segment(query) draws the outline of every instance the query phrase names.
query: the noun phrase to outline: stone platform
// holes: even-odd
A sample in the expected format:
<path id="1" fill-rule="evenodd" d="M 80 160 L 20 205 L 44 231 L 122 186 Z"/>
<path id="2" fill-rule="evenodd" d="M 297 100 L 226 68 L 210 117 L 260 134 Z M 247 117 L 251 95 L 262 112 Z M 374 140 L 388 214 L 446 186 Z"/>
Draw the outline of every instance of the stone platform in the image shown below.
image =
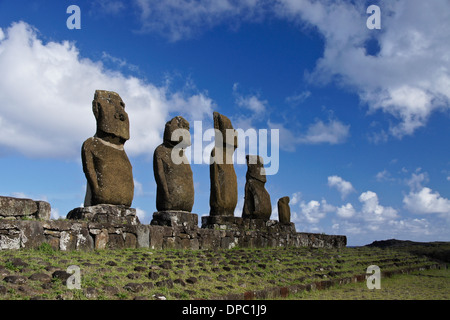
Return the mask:
<path id="1" fill-rule="evenodd" d="M 135 225 L 140 224 L 139 220 L 136 214 L 136 209 L 124 206 L 116 205 L 101 204 L 99 205 L 83 207 L 76 208 L 70 211 L 67 215 L 67 219 L 72 220 L 82 220 L 100 223 L 122 224 L 126 224 Z"/>
<path id="2" fill-rule="evenodd" d="M 160 211 L 153 213 L 153 218 L 151 222 L 151 225 L 167 226 L 172 227 L 181 227 L 198 228 L 198 215 L 196 214 L 184 211 Z"/>
<path id="3" fill-rule="evenodd" d="M 36 201 L 31 199 L 21 198 L 8 197 L 0 196 L 0 219 L 20 220 L 21 219 L 44 220 L 49 220 L 51 213 L 51 207 L 49 203 L 44 201 Z"/>
<path id="4" fill-rule="evenodd" d="M 245 219 L 238 217 L 202 217 L 202 227 L 198 227 L 198 215 L 187 212 L 175 211 L 155 212 L 151 224 L 145 225 L 140 223 L 135 209 L 122 206 L 106 205 L 99 205 L 90 207 L 76 208 L 70 211 L 65 220 L 22 220 L 0 219 L 0 249 L 35 248 L 46 242 L 56 250 L 82 250 L 136 248 L 167 249 L 187 249 L 191 250 L 208 249 L 229 249 L 234 247 L 251 248 L 280 247 L 317 247 L 336 248 L 345 247 L 347 241 L 346 236 L 305 233 L 297 233 L 293 223 L 283 224 L 275 220 Z"/>

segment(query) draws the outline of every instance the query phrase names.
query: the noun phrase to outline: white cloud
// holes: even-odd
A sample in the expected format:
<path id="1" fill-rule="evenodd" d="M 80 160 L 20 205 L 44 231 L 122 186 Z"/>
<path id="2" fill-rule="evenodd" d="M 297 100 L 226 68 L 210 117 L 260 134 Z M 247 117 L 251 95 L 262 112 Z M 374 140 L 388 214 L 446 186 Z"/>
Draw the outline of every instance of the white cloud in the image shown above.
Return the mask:
<path id="1" fill-rule="evenodd" d="M 425 172 L 420 172 L 421 168 L 417 168 L 416 170 L 417 174 L 416 173 L 412 173 L 410 179 L 406 180 L 406 183 L 411 189 L 416 191 L 422 189 L 424 183 L 426 183 L 429 181 L 428 174 Z"/>
<path id="2" fill-rule="evenodd" d="M 438 192 L 433 192 L 429 187 L 423 187 L 420 191 L 416 192 L 412 191 L 404 197 L 403 201 L 405 208 L 413 213 L 420 214 L 431 214 L 435 213 L 439 214 L 443 217 L 450 218 L 450 200 L 441 196 Z"/>
<path id="3" fill-rule="evenodd" d="M 347 204 L 338 208 L 337 209 L 337 215 L 342 218 L 352 218 L 354 215 L 355 217 L 356 212 L 352 204 L 351 203 L 347 203 Z"/>
<path id="4" fill-rule="evenodd" d="M 346 125 L 338 120 L 330 120 L 326 123 L 321 120 L 315 120 L 317 121 L 309 126 L 305 133 L 301 133 L 295 132 L 281 123 L 276 123 L 269 120 L 267 125 L 271 129 L 278 129 L 280 138 L 280 147 L 286 151 L 295 151 L 297 145 L 306 144 L 330 144 L 332 145 L 344 143 L 348 138 L 350 125 Z"/>
<path id="5" fill-rule="evenodd" d="M 335 175 L 333 176 L 329 176 L 328 179 L 328 186 L 333 187 L 334 187 L 340 192 L 343 199 L 348 195 L 353 192 L 357 192 L 356 191 L 350 182 L 346 181 L 340 177 Z"/>
<path id="6" fill-rule="evenodd" d="M 75 45 L 66 41 L 43 43 L 38 37 L 38 32 L 32 27 L 24 22 L 19 22 L 11 25 L 6 31 L 0 43 L 0 69 L 2 73 L 0 80 L 0 146 L 10 148 L 29 156 L 74 158 L 79 157 L 79 152 L 82 142 L 95 133 L 95 120 L 91 110 L 93 96 L 96 89 L 110 90 L 119 93 L 124 101 L 130 118 L 130 131 L 131 139 L 125 144 L 128 155 L 151 154 L 156 146 L 160 143 L 165 123 L 169 118 L 172 111 L 191 119 L 200 121 L 205 114 L 210 118 L 215 103 L 203 93 L 171 92 L 168 87 L 158 87 L 131 76 L 127 77 L 119 72 L 106 69 L 101 62 L 96 62 L 81 57 Z"/>
<path id="7" fill-rule="evenodd" d="M 322 200 L 321 202 L 314 200 L 307 202 L 306 204 L 303 200 L 300 204 L 301 213 L 300 214 L 300 221 L 305 221 L 311 224 L 316 224 L 325 217 L 327 213 L 335 211 L 335 207 L 327 203 L 326 200 Z"/>
<path id="8" fill-rule="evenodd" d="M 368 16 L 366 12 L 367 6 L 366 2 L 319 0 L 288 0 L 270 1 L 256 0 L 238 1 L 230 0 L 220 1 L 206 0 L 198 1 L 176 0 L 171 1 L 135 0 L 141 12 L 142 30 L 163 34 L 173 41 L 190 37 L 221 24 L 237 25 L 245 21 L 260 21 L 269 16 L 298 23 L 305 31 L 316 30 L 324 37 L 324 52 L 309 76 L 310 81 L 316 83 L 326 83 L 335 80 L 358 94 L 362 102 L 367 103 L 371 112 L 381 111 L 397 119 L 390 127 L 389 134 L 398 138 L 412 134 L 419 128 L 425 126 L 431 114 L 438 110 L 448 110 L 450 106 L 450 70 L 446 67 L 450 58 L 450 29 L 449 4 L 447 0 L 424 1 L 420 0 L 382 0 L 378 3 L 382 13 L 382 23 L 380 31 L 369 30 L 366 26 Z M 381 132 L 373 133 L 373 139 L 378 141 L 387 139 L 387 134 L 382 128 Z M 366 45 L 370 42 L 378 43 L 379 52 L 369 52 Z"/>
<path id="9" fill-rule="evenodd" d="M 294 192 L 290 198 L 290 205 L 295 205 L 300 201 L 301 197 L 301 192 L 295 192 L 295 194 Z"/>
<path id="10" fill-rule="evenodd" d="M 397 212 L 398 211 L 391 207 L 385 207 L 379 204 L 378 195 L 374 192 L 370 191 L 366 191 L 360 195 L 359 200 L 362 204 L 361 214 L 363 219 L 367 222 L 369 222 L 369 227 L 378 228 L 379 224 L 398 218 Z"/>
<path id="11" fill-rule="evenodd" d="M 349 131 L 350 125 L 345 125 L 341 122 L 337 120 L 330 120 L 327 124 L 320 120 L 317 120 L 314 124 L 310 125 L 305 135 L 300 137 L 298 140 L 299 143 L 312 144 L 328 143 L 329 144 L 340 144 L 345 142 L 349 135 Z"/>
<path id="12" fill-rule="evenodd" d="M 285 99 L 286 102 L 294 106 L 296 106 L 304 102 L 311 94 L 311 92 L 309 91 L 304 91 L 300 93 L 290 96 Z"/>
<path id="13" fill-rule="evenodd" d="M 385 169 L 382 171 L 377 173 L 375 177 L 378 182 L 388 181 L 392 181 L 394 180 L 391 176 L 390 172 L 389 172 Z"/>
<path id="14" fill-rule="evenodd" d="M 382 12 L 382 29 L 379 33 L 366 29 L 365 24 L 367 17 L 363 3 L 358 3 L 339 1 L 281 0 L 278 12 L 284 17 L 303 22 L 316 28 L 324 36 L 325 44 L 324 53 L 311 75 L 311 81 L 327 82 L 335 80 L 357 91 L 362 101 L 368 103 L 371 112 L 382 111 L 398 119 L 399 123 L 390 127 L 390 134 L 399 138 L 411 134 L 417 129 L 425 125 L 431 113 L 439 109 L 448 109 L 450 105 L 450 70 L 441 66 L 448 65 L 450 48 L 450 31 L 449 6 L 446 0 L 427 2 L 415 0 L 379 1 Z M 368 54 L 365 46 L 368 40 L 375 40 L 379 44 L 380 52 L 374 55 Z"/>
<path id="15" fill-rule="evenodd" d="M 261 19 L 264 8 L 260 5 L 266 1 L 258 0 L 223 0 L 219 1 L 213 0 L 194 1 L 184 0 L 161 1 L 157 0 L 134 0 L 139 9 L 142 32 L 156 32 L 166 37 L 171 41 L 176 41 L 193 37 L 207 30 L 225 22 L 232 28 L 236 28 L 243 21 L 256 21 Z"/>

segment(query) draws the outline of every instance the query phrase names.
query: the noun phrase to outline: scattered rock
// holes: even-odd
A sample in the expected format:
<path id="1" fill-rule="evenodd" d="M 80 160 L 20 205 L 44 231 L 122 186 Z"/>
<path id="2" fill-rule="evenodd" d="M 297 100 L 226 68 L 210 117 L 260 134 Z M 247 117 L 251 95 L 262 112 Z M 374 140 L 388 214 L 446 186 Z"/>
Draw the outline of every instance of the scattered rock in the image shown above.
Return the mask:
<path id="1" fill-rule="evenodd" d="M 128 275 L 127 273 L 127 278 L 133 280 L 140 278 L 141 275 L 138 273 L 129 273 Z"/>
<path id="2" fill-rule="evenodd" d="M 55 279 L 60 279 L 65 286 L 67 279 L 72 275 L 63 270 L 57 270 L 52 273 L 52 278 Z"/>
<path id="3" fill-rule="evenodd" d="M 34 273 L 28 278 L 33 281 L 50 282 L 52 278 L 50 275 L 43 273 Z"/>
<path id="4" fill-rule="evenodd" d="M 105 265 L 112 266 L 117 266 L 117 263 L 114 261 L 109 261 L 105 263 Z"/>
<path id="5" fill-rule="evenodd" d="M 166 300 L 166 297 L 164 295 L 157 293 L 151 296 L 156 300 Z"/>
<path id="6" fill-rule="evenodd" d="M 172 263 L 169 261 L 164 261 L 160 266 L 161 268 L 166 269 L 171 269 L 172 267 Z"/>
<path id="7" fill-rule="evenodd" d="M 139 283 L 127 283 L 123 288 L 128 291 L 135 292 L 139 292 L 143 290 L 145 288 Z"/>
<path id="8" fill-rule="evenodd" d="M 28 279 L 24 276 L 23 276 L 9 275 L 11 276 L 6 276 L 3 280 L 3 281 L 14 284 L 24 284 L 27 280 Z"/>
<path id="9" fill-rule="evenodd" d="M 155 280 L 159 278 L 159 274 L 155 272 L 151 271 L 150 271 L 148 275 L 149 278 L 153 280 Z"/>
<path id="10" fill-rule="evenodd" d="M 184 287 L 186 286 L 186 282 L 179 278 L 177 279 L 176 280 L 175 278 L 174 283 L 179 284 Z"/>
<path id="11" fill-rule="evenodd" d="M 134 269 L 134 271 L 143 272 L 148 270 L 147 267 L 141 266 L 136 266 Z"/>
<path id="12" fill-rule="evenodd" d="M 23 259 L 17 258 L 13 258 L 7 261 L 12 264 L 15 267 L 27 267 L 30 265 L 22 260 Z"/>
<path id="13" fill-rule="evenodd" d="M 190 284 L 194 284 L 198 282 L 198 279 L 195 277 L 190 277 L 186 279 L 186 282 Z"/>
<path id="14" fill-rule="evenodd" d="M 103 290 L 106 294 L 113 295 L 117 295 L 115 294 L 119 293 L 119 289 L 113 286 L 105 286 L 104 288 L 103 286 Z"/>
<path id="15" fill-rule="evenodd" d="M 7 290 L 5 286 L 0 285 L 0 295 L 3 295 L 7 293 Z"/>
<path id="16" fill-rule="evenodd" d="M 227 281 L 227 277 L 223 275 L 219 275 L 217 278 L 218 281 L 225 282 Z"/>
<path id="17" fill-rule="evenodd" d="M 96 298 L 98 293 L 96 289 L 92 287 L 88 287 L 83 290 L 84 295 L 89 299 L 94 299 Z"/>

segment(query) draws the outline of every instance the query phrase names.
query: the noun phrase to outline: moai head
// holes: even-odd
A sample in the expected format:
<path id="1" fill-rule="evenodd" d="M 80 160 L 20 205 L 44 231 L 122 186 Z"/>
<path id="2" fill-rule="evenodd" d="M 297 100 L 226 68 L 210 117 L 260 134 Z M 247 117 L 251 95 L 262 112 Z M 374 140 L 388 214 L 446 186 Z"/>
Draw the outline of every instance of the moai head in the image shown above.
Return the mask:
<path id="1" fill-rule="evenodd" d="M 121 144 L 130 138 L 129 131 L 129 120 L 128 115 L 125 111 L 125 105 L 120 96 L 116 92 L 101 90 L 96 90 L 92 104 L 93 112 L 97 122 L 97 129 L 96 136 L 100 138 L 109 137 Z"/>
<path id="2" fill-rule="evenodd" d="M 236 131 L 233 127 L 231 122 L 229 118 L 216 112 L 213 113 L 214 124 L 214 128 L 220 131 L 222 138 L 222 145 L 220 145 L 220 139 L 216 139 L 216 147 L 222 148 L 228 145 L 233 147 L 233 152 L 238 146 L 238 136 Z"/>
<path id="3" fill-rule="evenodd" d="M 189 122 L 182 117 L 178 116 L 172 119 L 166 123 L 165 128 L 164 135 L 163 140 L 164 138 L 164 144 L 168 147 L 173 147 L 180 144 L 180 147 L 184 149 L 185 148 L 191 145 L 191 140 L 189 130 Z"/>
<path id="4" fill-rule="evenodd" d="M 266 178 L 263 159 L 261 156 L 251 155 L 247 155 L 246 158 L 248 168 L 247 172 L 246 177 L 247 180 L 251 178 L 255 179 L 264 183 L 266 182 Z"/>

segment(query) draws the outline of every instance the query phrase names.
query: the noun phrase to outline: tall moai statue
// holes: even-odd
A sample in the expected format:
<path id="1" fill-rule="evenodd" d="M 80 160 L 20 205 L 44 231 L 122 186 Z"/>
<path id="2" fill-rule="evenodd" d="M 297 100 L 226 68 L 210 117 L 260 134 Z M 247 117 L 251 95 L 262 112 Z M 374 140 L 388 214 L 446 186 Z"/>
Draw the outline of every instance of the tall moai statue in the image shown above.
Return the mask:
<path id="1" fill-rule="evenodd" d="M 271 202 L 269 192 L 265 189 L 266 177 L 264 167 L 263 158 L 259 156 L 247 155 L 246 157 L 248 169 L 246 175 L 245 196 L 242 217 L 245 219 L 258 219 L 269 220 L 272 212 Z"/>
<path id="2" fill-rule="evenodd" d="M 289 204 L 290 200 L 291 199 L 287 196 L 286 196 L 279 199 L 277 205 L 279 218 L 279 222 L 283 224 L 289 224 L 291 221 L 291 213 Z"/>
<path id="3" fill-rule="evenodd" d="M 82 160 L 83 168 L 87 181 L 87 188 L 84 206 L 87 207 L 101 204 L 122 205 L 126 207 L 130 207 L 132 203 L 134 192 L 134 184 L 131 164 L 124 149 L 124 143 L 130 138 L 129 131 L 129 119 L 125 109 L 125 105 L 120 96 L 116 92 L 101 90 L 96 90 L 92 104 L 92 109 L 97 123 L 95 136 L 88 139 L 82 144 Z"/>
<path id="4" fill-rule="evenodd" d="M 157 187 L 156 207 L 158 211 L 180 211 L 191 212 L 194 202 L 194 187 L 192 170 L 184 151 L 185 148 L 191 145 L 191 141 L 189 131 L 189 122 L 179 115 L 166 123 L 164 132 L 163 143 L 154 150 L 153 165 L 154 175 Z"/>
<path id="5" fill-rule="evenodd" d="M 210 190 L 210 216 L 234 216 L 234 211 L 236 207 L 238 199 L 237 183 L 237 179 L 233 163 L 233 155 L 235 150 L 238 146 L 238 140 L 237 133 L 234 129 L 229 118 L 216 112 L 213 113 L 215 133 L 215 146 L 211 153 L 210 176 L 211 189 Z"/>

